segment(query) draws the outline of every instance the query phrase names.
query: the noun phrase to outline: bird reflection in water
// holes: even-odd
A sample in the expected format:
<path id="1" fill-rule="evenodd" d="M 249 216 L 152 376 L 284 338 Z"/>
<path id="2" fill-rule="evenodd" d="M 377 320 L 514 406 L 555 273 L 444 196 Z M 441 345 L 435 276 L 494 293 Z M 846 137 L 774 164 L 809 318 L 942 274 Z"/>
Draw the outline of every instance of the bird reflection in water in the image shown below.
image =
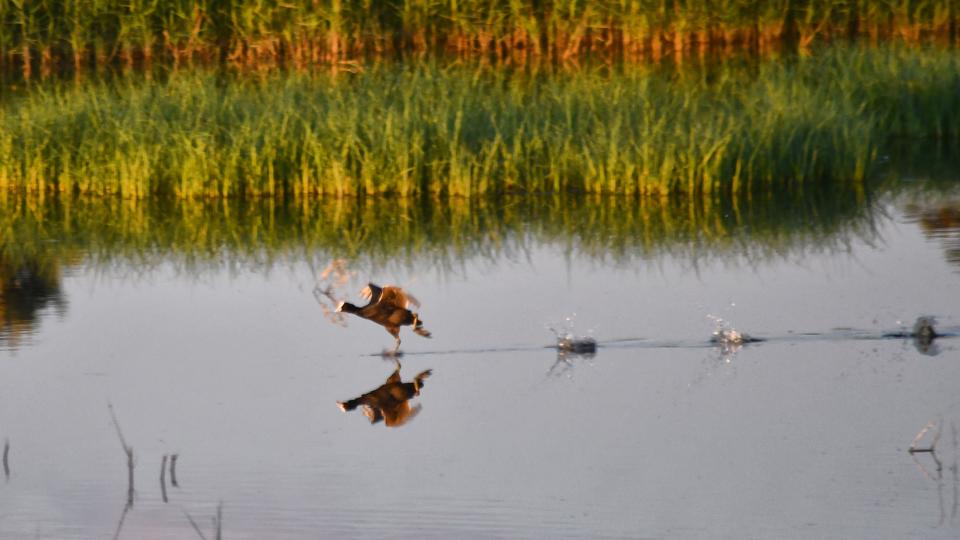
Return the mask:
<path id="1" fill-rule="evenodd" d="M 396 370 L 389 376 L 384 384 L 373 390 L 353 399 L 337 402 L 342 411 L 350 411 L 360 406 L 372 425 L 383 420 L 387 427 L 399 427 L 413 419 L 420 411 L 421 405 L 410 406 L 410 400 L 419 394 L 425 379 L 431 375 L 432 370 L 428 369 L 415 376 L 412 381 L 402 382 L 400 374 L 401 367 L 398 362 Z"/>

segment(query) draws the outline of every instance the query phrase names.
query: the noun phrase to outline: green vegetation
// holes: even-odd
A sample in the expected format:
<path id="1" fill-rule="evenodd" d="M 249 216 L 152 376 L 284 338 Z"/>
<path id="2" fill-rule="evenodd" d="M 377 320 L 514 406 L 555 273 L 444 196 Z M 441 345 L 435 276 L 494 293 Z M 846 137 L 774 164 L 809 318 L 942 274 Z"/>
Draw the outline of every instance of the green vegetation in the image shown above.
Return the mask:
<path id="1" fill-rule="evenodd" d="M 578 192 L 665 196 L 678 193 L 699 197 L 787 190 L 818 182 L 862 184 L 876 159 L 895 138 L 924 138 L 955 149 L 960 118 L 960 58 L 951 51 L 896 48 L 863 49 L 843 47 L 785 61 L 680 70 L 634 65 L 615 72 L 605 68 L 553 72 L 423 64 L 374 66 L 358 73 L 320 74 L 284 73 L 238 77 L 207 71 L 174 72 L 164 81 L 135 76 L 75 83 L 46 83 L 0 100 L 0 191 L 180 198 L 347 196 L 391 194 L 401 196 L 470 196 L 510 193 Z"/>
<path id="2" fill-rule="evenodd" d="M 305 263 L 319 273 L 333 258 L 348 258 L 351 267 L 368 275 L 401 268 L 435 272 L 459 271 L 470 261 L 498 262 L 505 258 L 518 259 L 545 245 L 569 255 L 607 263 L 636 265 L 669 257 L 694 266 L 716 259 L 752 265 L 767 259 L 803 257 L 804 253 L 843 250 L 855 239 L 871 241 L 880 213 L 869 195 L 841 184 L 830 188 L 757 198 L 738 197 L 689 200 L 631 199 L 620 197 L 533 196 L 422 201 L 411 199 L 361 198 L 282 200 L 187 200 L 179 201 L 50 197 L 42 200 L 25 194 L 0 196 L 0 346 L 15 346 L 29 335 L 41 309 L 67 309 L 60 281 L 77 267 L 139 276 L 161 266 L 190 274 L 241 269 L 264 271 L 281 266 Z"/>
<path id="3" fill-rule="evenodd" d="M 881 215 L 871 193 L 843 185 L 758 197 L 718 197 L 698 199 L 635 199 L 612 196 L 531 196 L 416 201 L 412 199 L 365 198 L 231 201 L 188 200 L 179 201 L 73 198 L 38 199 L 27 195 L 0 197 L 0 279 L 14 275 L 19 268 L 47 268 L 80 264 L 109 267 L 121 262 L 140 269 L 168 263 L 189 271 L 209 265 L 243 265 L 268 267 L 288 261 L 314 261 L 319 270 L 332 258 L 349 258 L 359 268 L 405 266 L 455 268 L 470 260 L 519 257 L 540 245 L 553 245 L 570 255 L 616 263 L 669 255 L 695 263 L 721 258 L 756 260 L 796 256 L 811 251 L 843 250 L 853 238 L 870 239 Z"/>
<path id="4" fill-rule="evenodd" d="M 893 39 L 915 42 L 933 37 L 956 42 L 958 10 L 957 0 L 592 0 L 398 0 L 394 1 L 282 0 L 0 0 L 0 61 L 15 62 L 28 76 L 35 66 L 48 70 L 61 64 L 82 68 L 119 61 L 129 64 L 160 58 L 166 61 L 229 61 L 246 64 L 269 62 L 313 63 L 407 51 L 422 52 L 442 51 L 503 57 L 512 55 L 567 58 L 585 53 L 656 56 L 664 53 L 733 46 L 757 49 L 785 44 L 806 46 L 813 42 L 840 38 Z"/>

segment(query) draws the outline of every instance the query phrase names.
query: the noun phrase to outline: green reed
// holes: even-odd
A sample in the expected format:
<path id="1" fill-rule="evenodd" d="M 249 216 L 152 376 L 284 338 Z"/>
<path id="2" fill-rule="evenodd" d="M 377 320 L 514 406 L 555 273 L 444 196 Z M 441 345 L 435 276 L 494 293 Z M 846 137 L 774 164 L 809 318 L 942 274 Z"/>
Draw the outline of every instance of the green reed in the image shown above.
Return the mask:
<path id="1" fill-rule="evenodd" d="M 893 39 L 917 42 L 932 37 L 955 41 L 957 37 L 957 0 L 768 0 L 554 0 L 526 1 L 478 0 L 399 0 L 394 2 L 319 0 L 0 0 L 0 62 L 16 62 L 28 76 L 33 68 L 50 69 L 64 64 L 78 69 L 115 62 L 150 62 L 153 57 L 175 62 L 193 59 L 242 63 L 289 62 L 301 64 L 404 51 L 448 51 L 461 54 L 510 55 L 568 58 L 586 53 L 658 55 L 665 51 L 682 54 L 688 50 L 732 46 L 758 48 L 787 44 L 800 45 L 841 38 Z"/>
<path id="2" fill-rule="evenodd" d="M 960 117 L 960 59 L 943 50 L 834 48 L 814 56 L 776 62 L 695 69 L 663 69 L 637 66 L 552 72 L 437 65 L 376 65 L 357 73 L 273 73 L 257 77 L 238 77 L 207 71 L 174 72 L 165 81 L 132 76 L 75 83 L 48 83 L 0 100 L 0 190 L 147 197 L 326 196 L 391 195 L 471 196 L 500 193 L 569 192 L 704 196 L 796 187 L 819 182 L 862 183 L 884 148 L 897 138 L 927 138 L 955 148 Z"/>

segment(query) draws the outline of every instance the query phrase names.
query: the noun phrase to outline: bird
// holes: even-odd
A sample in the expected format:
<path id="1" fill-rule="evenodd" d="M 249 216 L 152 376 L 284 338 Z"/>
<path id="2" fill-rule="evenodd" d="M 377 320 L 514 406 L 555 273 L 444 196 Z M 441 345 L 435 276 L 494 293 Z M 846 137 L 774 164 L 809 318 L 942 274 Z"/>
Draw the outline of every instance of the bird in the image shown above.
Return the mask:
<path id="1" fill-rule="evenodd" d="M 421 405 L 411 406 L 408 401 L 418 395 L 425 379 L 431 375 L 432 371 L 428 369 L 416 375 L 411 382 L 402 382 L 400 374 L 400 365 L 396 369 L 383 385 L 356 398 L 345 401 L 337 401 L 339 408 L 344 411 L 351 411 L 362 405 L 362 410 L 372 424 L 384 420 L 387 427 L 397 427 L 403 425 L 419 413 Z"/>
<path id="2" fill-rule="evenodd" d="M 383 326 L 395 339 L 394 356 L 398 353 L 401 342 L 399 334 L 401 326 L 411 325 L 415 333 L 427 338 L 431 338 L 431 333 L 424 328 L 418 314 L 410 310 L 410 306 L 419 307 L 419 302 L 411 295 L 398 286 L 387 286 L 381 287 L 373 283 L 369 283 L 359 294 L 369 300 L 366 305 L 359 307 L 351 303 L 341 301 L 337 307 L 337 312 L 347 312 L 372 321 Z"/>

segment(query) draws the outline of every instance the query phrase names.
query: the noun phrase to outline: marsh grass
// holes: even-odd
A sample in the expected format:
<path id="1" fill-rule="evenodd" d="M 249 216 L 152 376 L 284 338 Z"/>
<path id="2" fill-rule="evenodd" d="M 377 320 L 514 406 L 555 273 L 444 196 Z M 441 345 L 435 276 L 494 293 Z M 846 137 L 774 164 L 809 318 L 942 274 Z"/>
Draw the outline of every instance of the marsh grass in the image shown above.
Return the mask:
<path id="1" fill-rule="evenodd" d="M 213 71 L 174 72 L 164 79 L 129 76 L 76 83 L 48 83 L 0 100 L 0 191 L 111 196 L 195 198 L 350 196 L 373 195 L 459 197 L 513 193 L 578 193 L 707 197 L 779 189 L 794 190 L 811 183 L 838 182 L 860 185 L 869 175 L 879 153 L 896 138 L 923 138 L 954 149 L 960 120 L 960 61 L 951 51 L 896 48 L 867 49 L 839 47 L 808 57 L 707 69 L 661 69 L 650 65 L 553 71 L 491 69 L 482 65 L 378 64 L 358 73 L 277 73 L 240 77 Z"/>
<path id="2" fill-rule="evenodd" d="M 157 58 L 174 64 L 193 60 L 251 65 L 290 63 L 299 65 L 410 52 L 421 54 L 439 51 L 472 56 L 568 59 L 588 54 L 624 57 L 637 56 L 654 57 L 728 47 L 762 50 L 780 47 L 809 47 L 812 43 L 842 39 L 924 41 L 933 38 L 954 43 L 958 37 L 956 0 L 767 0 L 551 0 L 529 1 L 473 0 L 400 0 L 389 2 L 349 2 L 340 0 L 5 0 L 0 1 L 0 62 L 17 65 L 28 78 L 33 70 L 48 71 L 64 65 L 79 70 L 116 63 L 149 63 Z"/>

